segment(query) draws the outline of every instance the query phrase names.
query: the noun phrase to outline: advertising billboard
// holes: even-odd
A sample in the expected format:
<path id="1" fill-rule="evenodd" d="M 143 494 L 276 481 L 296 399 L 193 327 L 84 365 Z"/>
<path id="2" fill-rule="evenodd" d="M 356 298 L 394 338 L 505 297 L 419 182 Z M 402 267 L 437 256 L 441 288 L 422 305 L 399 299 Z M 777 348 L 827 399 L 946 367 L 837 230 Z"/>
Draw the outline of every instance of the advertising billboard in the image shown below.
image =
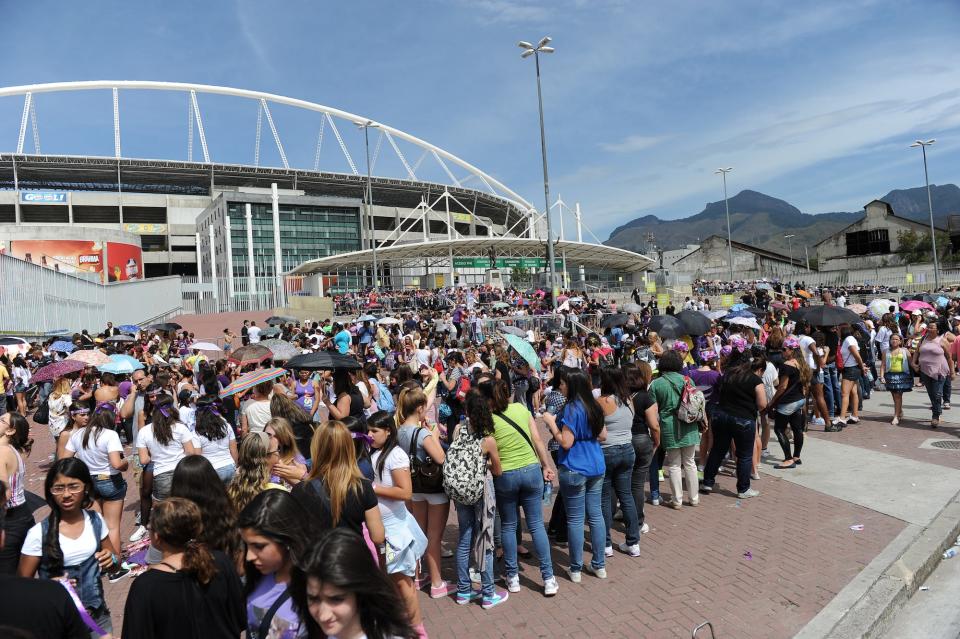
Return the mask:
<path id="1" fill-rule="evenodd" d="M 143 279 L 143 268 L 141 247 L 129 244 L 116 242 L 106 242 L 106 280 L 110 282 L 125 281 Z"/>
<path id="2" fill-rule="evenodd" d="M 9 251 L 11 255 L 20 259 L 67 273 L 80 272 L 103 274 L 103 243 L 98 242 L 79 240 L 11 240 Z"/>

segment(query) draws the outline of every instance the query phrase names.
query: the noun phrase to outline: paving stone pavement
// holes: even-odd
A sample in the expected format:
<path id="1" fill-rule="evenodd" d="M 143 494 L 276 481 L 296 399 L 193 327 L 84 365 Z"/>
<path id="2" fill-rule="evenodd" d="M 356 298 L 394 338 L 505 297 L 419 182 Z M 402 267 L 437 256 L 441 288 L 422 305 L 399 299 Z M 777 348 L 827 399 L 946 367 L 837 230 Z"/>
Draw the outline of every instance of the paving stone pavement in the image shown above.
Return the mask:
<path id="1" fill-rule="evenodd" d="M 512 594 L 506 603 L 488 612 L 475 605 L 457 606 L 451 598 L 434 600 L 421 593 L 421 605 L 430 637 L 689 637 L 692 629 L 702 621 L 712 621 L 718 637 L 769 639 L 794 635 L 904 528 L 903 521 L 765 474 L 756 484 L 763 494 L 757 499 L 738 501 L 733 493 L 734 477 L 720 475 L 717 492 L 701 499 L 700 506 L 676 511 L 663 507 L 646 506 L 646 520 L 653 530 L 641 540 L 641 558 L 631 558 L 618 552 L 608 560 L 608 580 L 600 580 L 585 574 L 581 585 L 571 583 L 567 575 L 568 556 L 566 546 L 552 546 L 552 555 L 560 586 L 559 594 L 550 600 L 541 595 L 542 584 L 535 559 L 521 560 L 521 593 Z M 52 441 L 45 427 L 34 424 L 35 449 L 28 462 L 27 489 L 40 495 Z M 121 627 L 123 604 L 131 582 L 129 578 L 104 587 L 118 633 Z M 129 472 L 130 487 L 125 506 L 121 538 L 125 540 L 132 531 L 138 495 Z M 445 543 L 455 547 L 456 518 L 452 514 Z M 444 577 L 452 582 L 456 575 L 452 558 L 443 561 Z M 618 523 L 613 535 L 615 545 L 624 540 L 622 526 Z M 851 531 L 849 525 L 864 523 L 864 531 Z M 533 548 L 527 533 L 523 534 L 527 547 Z M 45 516 L 45 506 L 35 514 Z"/>

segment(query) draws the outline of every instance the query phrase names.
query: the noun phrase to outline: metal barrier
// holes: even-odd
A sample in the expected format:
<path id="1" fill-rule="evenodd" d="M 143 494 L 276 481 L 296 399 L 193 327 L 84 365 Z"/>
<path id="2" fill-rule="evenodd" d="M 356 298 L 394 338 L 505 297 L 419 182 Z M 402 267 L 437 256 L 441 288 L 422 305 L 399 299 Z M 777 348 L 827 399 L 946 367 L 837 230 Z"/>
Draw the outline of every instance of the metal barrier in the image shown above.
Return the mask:
<path id="1" fill-rule="evenodd" d="M 304 276 L 282 276 L 282 289 L 276 277 L 258 277 L 252 278 L 236 277 L 231 280 L 225 277 L 219 277 L 212 283 L 208 277 L 199 283 L 196 276 L 183 277 L 183 290 L 182 303 L 185 313 L 210 314 L 230 312 L 268 311 L 286 306 L 290 297 L 304 294 L 303 286 Z"/>

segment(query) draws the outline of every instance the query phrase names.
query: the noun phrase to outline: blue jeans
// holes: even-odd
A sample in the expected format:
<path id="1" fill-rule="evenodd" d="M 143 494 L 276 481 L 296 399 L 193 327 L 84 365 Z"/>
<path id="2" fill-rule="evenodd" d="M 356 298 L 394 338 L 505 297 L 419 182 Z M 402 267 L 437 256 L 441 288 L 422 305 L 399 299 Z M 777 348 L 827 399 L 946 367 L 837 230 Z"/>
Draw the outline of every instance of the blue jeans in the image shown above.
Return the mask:
<path id="1" fill-rule="evenodd" d="M 736 446 L 736 456 L 737 492 L 742 493 L 750 488 L 753 452 L 756 435 L 756 420 L 730 416 L 722 410 L 718 408 L 715 413 L 712 425 L 713 431 L 713 442 L 704 471 L 703 486 L 714 487 L 716 477 L 724 457 L 728 451 L 731 438 Z"/>
<path id="2" fill-rule="evenodd" d="M 836 364 L 825 366 L 824 387 L 824 394 L 830 416 L 840 415 L 841 405 L 841 387 Z"/>
<path id="3" fill-rule="evenodd" d="M 462 595 L 469 595 L 472 590 L 469 568 L 475 534 L 481 532 L 475 528 L 477 509 L 483 509 L 483 498 L 476 504 L 467 506 L 453 500 L 458 520 L 459 535 L 456 553 L 456 561 L 458 593 Z M 494 597 L 494 591 L 493 568 L 494 564 L 492 546 L 486 552 L 483 570 L 481 571 L 482 591 L 483 597 Z"/>
<path id="4" fill-rule="evenodd" d="M 561 466 L 559 470 L 560 489 L 566 504 L 568 523 L 568 543 L 571 572 L 581 572 L 583 565 L 585 519 L 589 521 L 590 527 L 592 551 L 591 566 L 596 569 L 605 567 L 604 547 L 606 535 L 601 503 L 603 476 L 588 477 Z"/>
<path id="5" fill-rule="evenodd" d="M 932 419 L 939 419 L 942 412 L 942 406 L 945 378 L 941 376 L 935 378 L 927 375 L 921 372 L 920 377 L 921 381 L 924 385 L 931 403 L 932 411 Z"/>
<path id="6" fill-rule="evenodd" d="M 223 483 L 227 485 L 231 482 L 235 474 L 236 470 L 236 466 L 232 463 L 231 465 L 222 467 L 214 470 Z"/>
<path id="7" fill-rule="evenodd" d="M 648 472 L 650 485 L 650 494 L 651 500 L 656 499 L 660 500 L 659 479 L 659 475 L 662 465 L 663 458 L 659 455 L 657 450 L 654 450 L 653 455 L 649 464 L 649 468 Z"/>
<path id="8" fill-rule="evenodd" d="M 608 446 L 602 448 L 606 470 L 603 477 L 601 502 L 605 528 L 606 546 L 612 546 L 610 532 L 613 522 L 614 509 L 613 496 L 614 491 L 621 505 L 626 529 L 626 544 L 631 545 L 639 543 L 639 522 L 631 484 L 636 454 L 632 443 Z"/>
<path id="9" fill-rule="evenodd" d="M 536 463 L 522 468 L 503 472 L 502 476 L 494 478 L 497 506 L 501 519 L 505 575 L 511 577 L 518 574 L 517 555 L 517 530 L 519 515 L 519 507 L 523 508 L 524 514 L 540 563 L 541 577 L 545 580 L 554 577 L 549 543 L 544 526 L 542 505 L 543 485 L 543 476 L 540 464 Z"/>

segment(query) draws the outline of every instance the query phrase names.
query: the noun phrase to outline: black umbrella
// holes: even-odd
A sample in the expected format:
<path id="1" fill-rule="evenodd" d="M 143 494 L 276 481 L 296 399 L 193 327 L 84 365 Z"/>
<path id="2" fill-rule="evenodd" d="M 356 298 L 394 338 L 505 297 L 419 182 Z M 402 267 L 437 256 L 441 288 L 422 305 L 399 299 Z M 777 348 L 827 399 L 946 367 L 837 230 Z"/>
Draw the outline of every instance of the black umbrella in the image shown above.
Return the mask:
<path id="1" fill-rule="evenodd" d="M 266 323 L 269 325 L 274 325 L 290 323 L 294 323 L 298 321 L 296 318 L 288 316 L 272 316 L 266 319 Z"/>
<path id="2" fill-rule="evenodd" d="M 675 339 L 686 333 L 680 320 L 674 316 L 666 315 L 658 315 L 651 318 L 648 325 L 649 329 L 656 332 L 661 338 L 668 339 Z"/>
<path id="3" fill-rule="evenodd" d="M 629 315 L 625 313 L 618 313 L 607 316 L 603 319 L 601 325 L 602 328 L 607 328 L 625 325 L 629 320 Z"/>
<path id="4" fill-rule="evenodd" d="M 804 320 L 815 326 L 837 326 L 843 324 L 855 324 L 861 321 L 861 318 L 854 312 L 849 309 L 836 306 L 821 305 L 802 308 L 792 312 L 787 317 L 794 321 L 799 321 Z"/>
<path id="5" fill-rule="evenodd" d="M 709 330 L 712 324 L 711 320 L 703 314 L 697 311 L 689 310 L 683 310 L 676 316 L 681 323 L 686 334 L 693 336 L 698 336 L 706 334 Z"/>
<path id="6" fill-rule="evenodd" d="M 150 330 L 167 332 L 172 331 L 181 330 L 182 326 L 177 323 L 173 322 L 169 322 L 165 323 L 160 323 L 152 325 L 145 327 Z"/>
<path id="7" fill-rule="evenodd" d="M 333 351 L 319 351 L 317 352 L 298 355 L 288 360 L 284 366 L 285 368 L 293 370 L 301 369 L 310 370 L 326 370 L 349 369 L 355 370 L 361 368 L 361 364 L 352 356 L 338 353 Z"/>

